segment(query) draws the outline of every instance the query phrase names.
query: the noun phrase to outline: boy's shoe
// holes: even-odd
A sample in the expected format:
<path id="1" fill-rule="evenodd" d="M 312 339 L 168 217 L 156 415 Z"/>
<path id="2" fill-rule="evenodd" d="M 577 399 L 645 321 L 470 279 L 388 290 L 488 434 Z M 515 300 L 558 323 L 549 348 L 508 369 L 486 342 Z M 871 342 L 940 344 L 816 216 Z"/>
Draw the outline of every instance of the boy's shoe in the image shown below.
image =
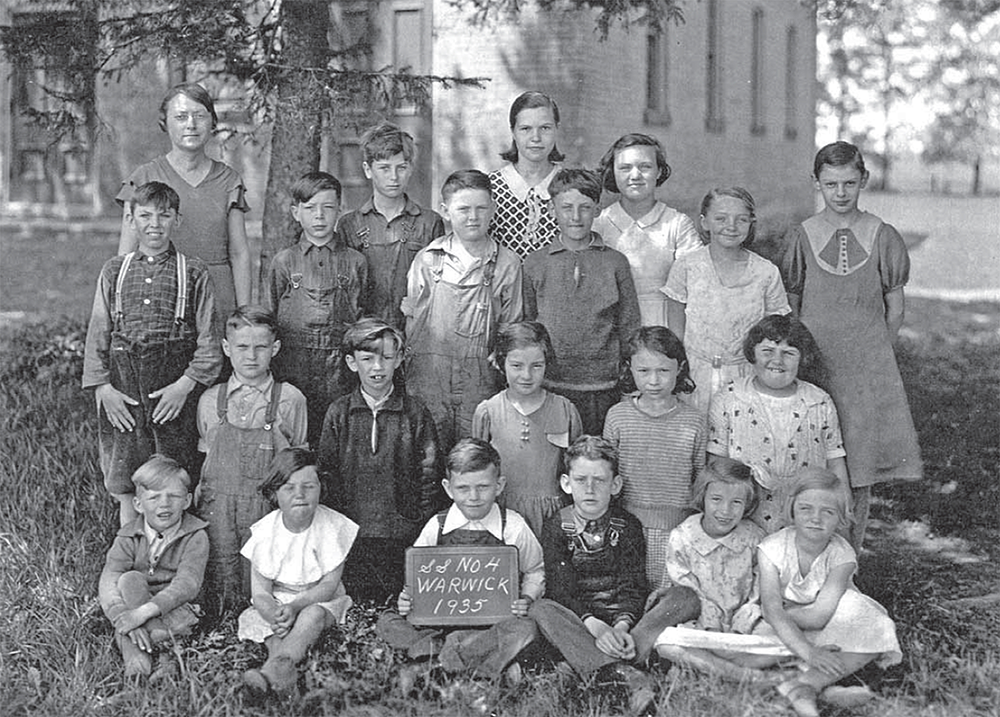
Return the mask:
<path id="1" fill-rule="evenodd" d="M 873 699 L 876 695 L 868 687 L 863 685 L 845 686 L 834 685 L 826 688 L 820 693 L 820 700 L 831 705 L 842 708 L 852 708 L 864 705 Z"/>
<path id="2" fill-rule="evenodd" d="M 656 711 L 656 685 L 651 677 L 628 663 L 620 662 L 606 666 L 599 671 L 599 677 L 608 678 L 612 681 L 625 687 L 629 696 L 629 712 L 633 715 L 654 715 Z"/>
<path id="3" fill-rule="evenodd" d="M 179 666 L 174 657 L 173 653 L 168 650 L 162 650 L 157 653 L 149 680 L 150 684 L 175 678 L 179 675 Z"/>
<path id="4" fill-rule="evenodd" d="M 124 667 L 124 677 L 129 678 L 144 678 L 149 676 L 152 671 L 152 659 L 149 654 L 137 646 L 126 636 L 116 633 L 115 638 L 122 655 Z"/>

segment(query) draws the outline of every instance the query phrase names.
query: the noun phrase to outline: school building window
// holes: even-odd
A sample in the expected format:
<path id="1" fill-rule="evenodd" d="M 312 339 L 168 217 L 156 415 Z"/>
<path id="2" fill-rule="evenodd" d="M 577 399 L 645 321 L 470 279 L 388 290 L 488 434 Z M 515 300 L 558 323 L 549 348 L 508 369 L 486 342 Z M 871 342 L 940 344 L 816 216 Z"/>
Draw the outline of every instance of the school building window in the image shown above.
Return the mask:
<path id="1" fill-rule="evenodd" d="M 755 135 L 763 135 L 765 131 L 764 114 L 765 110 L 764 97 L 764 44 L 765 40 L 764 17 L 763 8 L 753 8 L 751 27 L 751 76 L 750 80 L 751 102 L 751 133 Z"/>
<path id="2" fill-rule="evenodd" d="M 786 30 L 785 45 L 785 72 L 784 137 L 788 140 L 796 140 L 798 132 L 798 93 L 796 73 L 796 65 L 798 54 L 798 45 L 797 28 L 793 25 L 789 25 Z"/>
<path id="3" fill-rule="evenodd" d="M 647 54 L 646 99 L 645 123 L 655 125 L 669 125 L 671 121 L 669 106 L 669 74 L 670 68 L 668 31 L 665 26 L 658 32 L 652 29 L 647 33 Z"/>
<path id="4" fill-rule="evenodd" d="M 723 95 L 721 43 L 721 2 L 717 0 L 709 0 L 707 4 L 706 82 L 706 114 L 705 121 L 706 131 L 720 133 L 724 131 L 723 105 Z"/>

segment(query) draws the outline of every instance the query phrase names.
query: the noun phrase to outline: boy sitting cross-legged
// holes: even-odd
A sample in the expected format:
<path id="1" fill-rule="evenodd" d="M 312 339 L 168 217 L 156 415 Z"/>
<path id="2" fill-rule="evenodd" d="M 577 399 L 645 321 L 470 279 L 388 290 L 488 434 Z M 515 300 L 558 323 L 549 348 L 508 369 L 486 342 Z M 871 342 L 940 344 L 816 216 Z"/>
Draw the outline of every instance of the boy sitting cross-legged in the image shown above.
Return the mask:
<path id="1" fill-rule="evenodd" d="M 412 136 L 392 123 L 382 123 L 368 130 L 362 138 L 363 169 L 372 186 L 372 197 L 358 208 L 343 215 L 338 225 L 338 232 L 344 244 L 362 253 L 368 261 L 370 277 L 368 315 L 378 318 L 401 330 L 405 327 L 400 304 L 406 293 L 407 271 L 416 254 L 433 239 L 445 233 L 444 224 L 440 215 L 419 205 L 407 195 L 406 190 L 413 175 L 416 150 Z"/>
<path id="2" fill-rule="evenodd" d="M 526 615 L 531 604 L 543 595 L 545 576 L 541 546 L 523 518 L 515 511 L 502 508 L 495 502 L 505 483 L 500 471 L 500 456 L 491 445 L 479 439 L 466 438 L 457 443 L 447 457 L 447 478 L 441 482 L 454 505 L 430 519 L 414 543 L 416 547 L 442 545 L 512 545 L 517 547 L 521 581 L 519 598 L 512 603 L 512 616 L 485 629 L 444 631 L 439 629 L 414 627 L 404 618 L 411 610 L 412 602 L 409 589 L 404 587 L 397 600 L 398 612 L 388 611 L 380 616 L 377 627 L 378 634 L 394 648 L 406 650 L 412 660 L 438 655 L 438 664 L 447 672 L 471 671 L 485 677 L 498 678 L 536 635 L 535 625 Z"/>
<path id="3" fill-rule="evenodd" d="M 151 671 L 151 656 L 156 646 L 172 637 L 188 634 L 199 619 L 189 603 L 199 594 L 208 557 L 208 539 L 205 522 L 185 512 L 192 500 L 190 476 L 178 462 L 164 456 L 154 455 L 135 472 L 132 479 L 135 486 L 134 505 L 140 516 L 119 530 L 109 551 L 99 582 L 99 598 L 102 609 L 114 627 L 116 642 L 122 653 L 126 676 L 148 676 Z"/>
<path id="4" fill-rule="evenodd" d="M 640 520 L 611 501 L 623 486 L 617 471 L 617 455 L 612 443 L 600 437 L 584 435 L 571 444 L 564 455 L 565 472 L 560 479 L 562 490 L 572 496 L 573 504 L 545 519 L 542 538 L 549 598 L 533 603 L 529 612 L 540 632 L 560 653 L 580 676 L 624 683 L 630 692 L 630 709 L 637 714 L 649 709 L 655 698 L 654 682 L 633 665 L 644 665 L 659 634 L 666 628 L 697 617 L 701 605 L 695 592 L 686 587 L 673 587 L 643 616 L 647 595 L 645 572 L 645 542 Z"/>

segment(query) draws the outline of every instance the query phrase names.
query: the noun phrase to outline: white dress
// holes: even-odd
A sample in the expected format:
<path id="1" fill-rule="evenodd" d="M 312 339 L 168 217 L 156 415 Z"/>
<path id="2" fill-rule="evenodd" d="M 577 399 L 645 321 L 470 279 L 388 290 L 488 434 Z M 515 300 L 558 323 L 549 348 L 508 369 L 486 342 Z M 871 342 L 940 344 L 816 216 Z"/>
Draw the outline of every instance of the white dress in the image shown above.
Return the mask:
<path id="1" fill-rule="evenodd" d="M 284 526 L 280 510 L 274 510 L 251 526 L 251 536 L 240 552 L 263 577 L 273 581 L 273 596 L 281 603 L 290 602 L 298 594 L 316 585 L 322 577 L 344 563 L 358 533 L 358 525 L 343 515 L 325 506 L 319 505 L 309 528 L 299 533 L 293 533 Z M 261 642 L 273 633 L 271 626 L 253 606 L 245 610 L 239 617 L 238 638 Z M 341 582 L 332 601 L 317 603 L 330 612 L 339 622 L 343 622 L 347 611 L 353 603 Z"/>
<path id="2" fill-rule="evenodd" d="M 629 216 L 619 202 L 606 207 L 592 225 L 593 230 L 601 235 L 606 245 L 624 254 L 629 261 L 639 302 L 643 326 L 654 325 L 667 326 L 667 297 L 661 292 L 676 258 L 701 247 L 703 243 L 691 219 L 686 215 L 658 201 L 650 212 L 636 221 Z"/>

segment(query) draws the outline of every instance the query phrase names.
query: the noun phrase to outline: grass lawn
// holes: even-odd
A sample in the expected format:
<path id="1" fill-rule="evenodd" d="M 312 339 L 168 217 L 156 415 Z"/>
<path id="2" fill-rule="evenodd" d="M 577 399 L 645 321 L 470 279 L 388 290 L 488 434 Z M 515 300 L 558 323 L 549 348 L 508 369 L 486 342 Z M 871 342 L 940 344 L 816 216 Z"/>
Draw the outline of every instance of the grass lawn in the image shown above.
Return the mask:
<path id="1" fill-rule="evenodd" d="M 52 266 L 68 268 L 46 288 L 12 269 L 5 237 L 2 309 L 36 315 L 37 307 L 9 302 L 14 283 L 40 289 L 46 314 L 69 313 L 72 319 L 48 319 L 42 325 L 19 319 L 0 329 L 0 662 L 0 715 L 359 715 L 458 715 L 563 716 L 620 714 L 623 700 L 611 691 L 587 688 L 543 666 L 514 689 L 463 681 L 403 697 L 395 682 L 400 660 L 373 635 L 374 609 L 354 607 L 344 628 L 333 631 L 307 661 L 302 695 L 287 703 L 253 704 L 240 689 L 241 671 L 263 659 L 263 648 L 237 641 L 231 621 L 176 648 L 181 671 L 153 685 L 125 685 L 110 628 L 96 602 L 96 581 L 118 518 L 102 487 L 97 463 L 92 398 L 79 389 L 83 330 L 98 266 L 113 250 L 113 243 L 78 237 L 76 245 L 90 248 L 77 260 L 88 265 L 83 279 L 68 260 L 51 257 Z M 995 715 L 1000 699 L 1000 460 L 1000 305 L 962 304 L 911 298 L 898 352 L 926 462 L 926 479 L 919 484 L 879 487 L 870 543 L 860 562 L 859 586 L 885 605 L 897 622 L 904 653 L 904 664 L 884 672 L 869 668 L 861 674 L 880 694 L 874 702 L 851 712 L 825 707 L 823 715 Z M 755 717 L 792 714 L 767 686 L 723 683 L 688 670 L 658 667 L 660 714 Z"/>

